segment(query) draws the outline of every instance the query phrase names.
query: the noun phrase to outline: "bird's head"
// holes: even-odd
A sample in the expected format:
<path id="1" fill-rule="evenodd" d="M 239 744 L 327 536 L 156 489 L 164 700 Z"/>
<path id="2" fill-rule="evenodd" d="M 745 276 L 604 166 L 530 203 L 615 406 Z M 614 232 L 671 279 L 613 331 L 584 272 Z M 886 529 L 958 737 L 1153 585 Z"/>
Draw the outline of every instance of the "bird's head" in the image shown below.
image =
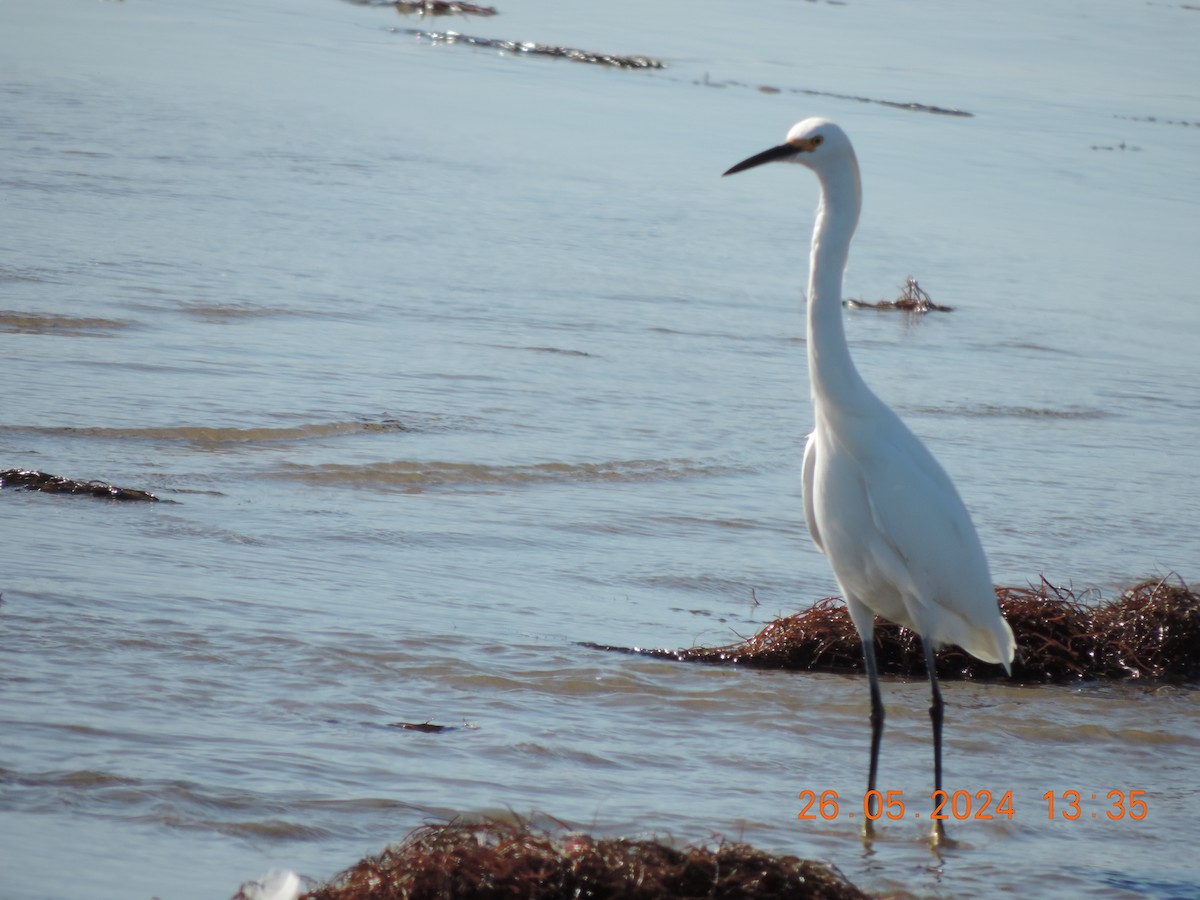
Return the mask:
<path id="1" fill-rule="evenodd" d="M 784 143 L 743 160 L 726 171 L 723 175 L 731 175 L 770 162 L 789 162 L 801 164 L 819 173 L 828 165 L 842 159 L 854 159 L 853 149 L 844 131 L 837 124 L 822 118 L 808 118 L 794 125 L 789 131 Z"/>

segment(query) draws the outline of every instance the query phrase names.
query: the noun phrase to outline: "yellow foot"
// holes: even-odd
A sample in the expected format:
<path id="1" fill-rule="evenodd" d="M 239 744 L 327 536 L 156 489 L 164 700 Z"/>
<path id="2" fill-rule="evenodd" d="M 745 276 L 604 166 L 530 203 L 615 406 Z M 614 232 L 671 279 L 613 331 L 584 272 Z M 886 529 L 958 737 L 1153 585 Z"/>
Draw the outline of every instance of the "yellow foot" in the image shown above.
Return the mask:
<path id="1" fill-rule="evenodd" d="M 940 821 L 935 824 L 933 831 L 932 830 L 929 840 L 931 850 L 938 850 L 946 848 L 953 848 L 959 846 L 958 842 L 951 839 L 946 835 L 944 828 Z"/>

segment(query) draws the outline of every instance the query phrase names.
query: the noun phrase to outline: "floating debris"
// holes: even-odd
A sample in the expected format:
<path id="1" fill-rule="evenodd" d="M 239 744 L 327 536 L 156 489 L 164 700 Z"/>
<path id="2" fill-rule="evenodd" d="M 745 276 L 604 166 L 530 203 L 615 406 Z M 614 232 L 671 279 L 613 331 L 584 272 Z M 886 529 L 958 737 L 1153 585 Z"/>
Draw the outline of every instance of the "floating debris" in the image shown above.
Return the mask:
<path id="1" fill-rule="evenodd" d="M 422 16 L 470 15 L 488 17 L 497 15 L 496 7 L 482 6 L 467 2 L 455 2 L 455 0 L 343 0 L 354 5 L 371 6 L 392 6 L 401 14 L 416 14 Z"/>
<path id="2" fill-rule="evenodd" d="M 393 27 L 390 32 L 409 35 L 439 44 L 467 44 L 472 46 L 496 49 L 517 55 L 542 56 L 568 59 L 573 61 L 607 66 L 624 69 L 665 69 L 667 65 L 659 60 L 643 56 L 620 56 L 558 46 L 472 36 L 452 31 L 439 32 Z"/>
<path id="3" fill-rule="evenodd" d="M 1122 141 L 1115 145 L 1091 145 L 1091 150 L 1096 151 L 1122 151 L 1139 152 L 1143 148 L 1133 145 L 1129 145 Z"/>
<path id="4" fill-rule="evenodd" d="M 1114 118 L 1137 122 L 1187 127 L 1200 127 L 1200 120 L 1193 121 L 1191 120 L 1164 118 L 1153 116 L 1137 116 L 1114 114 Z M 1200 11 L 1200 6 L 1194 8 Z"/>
<path id="5" fill-rule="evenodd" d="M 653 841 L 595 837 L 580 833 L 566 833 L 556 837 L 522 822 L 489 821 L 477 824 L 453 823 L 422 826 L 377 857 L 367 857 L 334 878 L 332 882 L 303 895 L 310 900 L 368 900 L 372 898 L 404 898 L 408 900 L 443 900 L 451 897 L 520 900 L 609 900 L 660 900 L 664 898 L 713 898 L 717 900 L 865 900 L 868 896 L 826 865 L 789 856 L 775 856 L 741 843 L 723 843 L 712 849 L 690 846 L 681 850 Z"/>
<path id="6" fill-rule="evenodd" d="M 844 301 L 845 305 L 854 309 L 895 310 L 918 313 L 925 313 L 931 311 L 952 311 L 952 307 L 936 304 L 913 277 L 909 275 L 901 295 L 895 300 L 880 300 L 874 303 L 848 298 Z"/>
<path id="7" fill-rule="evenodd" d="M 1068 420 L 1088 420 L 1108 418 L 1116 414 L 1106 409 L 1079 407 L 1056 408 L 1050 407 L 1012 406 L 985 404 L 963 406 L 939 404 L 935 406 L 920 406 L 913 409 L 922 415 L 976 418 L 1002 418 Z"/>
<path id="8" fill-rule="evenodd" d="M 428 722 L 420 723 L 399 722 L 389 723 L 389 727 L 393 727 L 425 733 L 442 733 L 457 730 L 455 726 L 448 726 L 435 724 Z"/>
<path id="9" fill-rule="evenodd" d="M 904 110 L 959 117 L 974 117 L 973 113 L 964 110 L 914 102 L 895 101 L 805 88 L 784 88 L 768 85 L 754 85 L 734 80 L 712 81 L 706 73 L 703 79 L 695 81 L 696 85 L 717 88 L 733 87 L 751 89 L 770 94 L 786 93 L 825 97 L 874 104 Z"/>
<path id="10" fill-rule="evenodd" d="M 584 351 L 572 349 L 566 349 L 549 346 L 528 346 L 520 348 L 529 351 L 580 357 L 594 357 L 594 354 Z"/>
<path id="11" fill-rule="evenodd" d="M 1087 680 L 1149 679 L 1173 682 L 1200 681 L 1200 596 L 1180 580 L 1153 579 L 1140 582 L 1109 602 L 1085 604 L 1081 596 L 1095 597 L 1094 592 L 1075 593 L 1072 588 L 1052 586 L 1043 576 L 1038 586 L 996 588 L 998 602 L 1018 641 L 1018 653 L 1013 665 L 1012 680 L 1025 683 L 1059 683 Z M 689 661 L 778 669 L 855 673 L 863 670 L 860 640 L 840 597 L 822 599 L 805 612 L 775 620 L 751 638 L 727 646 L 676 650 L 627 648 L 588 644 L 595 648 Z M 880 618 L 875 629 L 876 656 L 881 674 L 916 677 L 925 675 L 923 651 L 917 634 Z M 1002 667 L 982 662 L 956 647 L 948 647 L 937 654 L 938 678 L 981 680 L 1006 680 Z"/>
<path id="12" fill-rule="evenodd" d="M 0 471 L 0 488 L 24 488 L 28 490 L 52 493 L 81 494 L 107 499 L 123 501 L 146 501 L 157 502 L 161 499 L 149 492 L 139 489 L 123 488 L 101 481 L 79 481 L 34 470 L 11 469 Z"/>

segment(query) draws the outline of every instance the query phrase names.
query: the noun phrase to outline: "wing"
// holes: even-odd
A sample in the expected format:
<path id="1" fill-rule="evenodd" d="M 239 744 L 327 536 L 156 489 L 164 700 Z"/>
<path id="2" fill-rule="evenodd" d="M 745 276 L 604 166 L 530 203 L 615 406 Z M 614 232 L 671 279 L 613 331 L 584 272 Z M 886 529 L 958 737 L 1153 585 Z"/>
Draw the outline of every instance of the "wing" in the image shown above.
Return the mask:
<path id="1" fill-rule="evenodd" d="M 1010 628 L 1000 615 L 987 562 L 969 514 L 948 475 L 924 445 L 890 408 L 866 389 L 847 402 L 816 403 L 816 425 L 805 456 L 806 511 L 812 532 L 831 564 L 842 588 L 880 616 L 914 629 L 935 644 L 954 643 L 984 661 L 1009 662 L 1015 646 Z"/>
<path id="2" fill-rule="evenodd" d="M 886 415 L 873 417 L 868 435 L 858 434 L 840 445 L 850 450 L 867 498 L 874 535 L 867 542 L 872 563 L 904 599 L 914 624 L 937 643 L 954 643 L 983 659 L 995 661 L 1011 657 L 1011 633 L 999 614 L 988 565 L 972 521 L 949 476 L 924 445 L 890 409 Z"/>
<path id="3" fill-rule="evenodd" d="M 825 552 L 818 527 L 814 507 L 814 474 L 816 466 L 817 446 L 816 435 L 815 431 L 808 435 L 803 460 L 802 477 L 803 500 L 805 517 L 810 535 L 814 543 L 821 552 Z"/>
<path id="4" fill-rule="evenodd" d="M 863 461 L 867 475 L 865 480 L 873 518 L 881 535 L 904 562 L 919 591 L 929 597 L 944 602 L 939 595 L 956 586 L 968 593 L 983 584 L 991 596 L 990 574 L 974 526 L 958 493 L 946 472 L 925 447 L 897 418 L 903 433 L 889 429 L 887 442 L 869 459 Z"/>

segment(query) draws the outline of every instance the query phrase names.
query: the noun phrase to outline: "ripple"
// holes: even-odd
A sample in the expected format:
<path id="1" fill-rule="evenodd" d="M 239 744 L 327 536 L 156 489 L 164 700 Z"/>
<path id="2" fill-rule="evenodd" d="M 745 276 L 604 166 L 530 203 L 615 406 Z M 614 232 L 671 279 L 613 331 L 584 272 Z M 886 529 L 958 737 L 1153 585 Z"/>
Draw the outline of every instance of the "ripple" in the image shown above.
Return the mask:
<path id="1" fill-rule="evenodd" d="M 75 336 L 106 336 L 115 330 L 129 327 L 131 323 L 124 320 L 90 317 L 82 317 L 57 314 L 44 314 L 14 311 L 0 311 L 0 330 L 12 333 L 39 334 L 51 334 Z"/>
<path id="2" fill-rule="evenodd" d="M 279 442 L 295 442 L 313 439 L 377 432 L 403 432 L 419 430 L 395 419 L 357 420 L 309 423 L 291 426 L 268 426 L 246 427 L 187 425 L 176 426 L 88 427 L 6 426 L 3 431 L 41 434 L 53 436 L 73 436 L 162 441 L 177 441 L 210 446 L 232 444 Z"/>
<path id="3" fill-rule="evenodd" d="M 728 473 L 729 467 L 703 463 L 688 459 L 650 459 L 574 463 L 554 462 L 520 465 L 503 465 L 480 463 L 400 460 L 359 465 L 334 463 L 315 465 L 288 464 L 273 474 L 277 477 L 331 485 L 396 487 L 411 492 L 433 487 L 463 487 L 610 482 L 642 482 L 705 477 Z"/>
<path id="4" fill-rule="evenodd" d="M 936 407 L 932 406 L 915 407 L 914 412 L 923 415 L 934 415 L 973 418 L 1010 418 L 1033 419 L 1083 420 L 1091 420 L 1111 417 L 1113 413 L 1100 409 L 1084 407 L 1071 407 L 1060 409 L 1041 407 L 1011 406 L 984 404 L 980 405 Z"/>

